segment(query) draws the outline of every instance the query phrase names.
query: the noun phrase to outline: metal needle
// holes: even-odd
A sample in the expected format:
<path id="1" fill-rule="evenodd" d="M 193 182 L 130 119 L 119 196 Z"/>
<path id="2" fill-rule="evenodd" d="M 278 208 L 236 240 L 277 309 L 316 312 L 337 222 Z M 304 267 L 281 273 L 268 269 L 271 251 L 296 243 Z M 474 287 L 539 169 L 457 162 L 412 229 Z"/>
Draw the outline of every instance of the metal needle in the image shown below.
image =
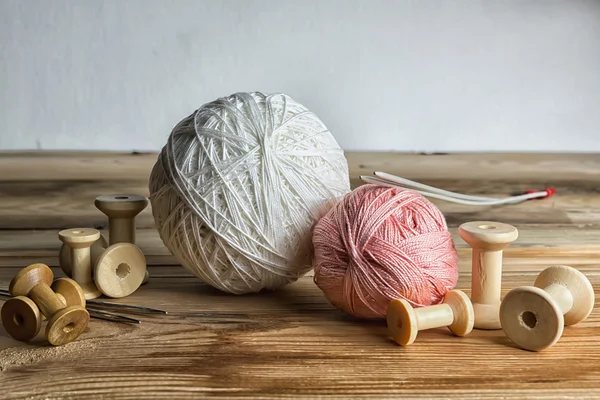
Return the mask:
<path id="1" fill-rule="evenodd" d="M 141 321 L 129 317 L 100 310 L 93 308 L 86 307 L 91 317 L 116 322 L 127 323 L 125 322 L 141 324 Z M 9 291 L 4 289 L 0 289 L 0 297 L 12 297 L 9 292 Z"/>
<path id="2" fill-rule="evenodd" d="M 154 313 L 168 314 L 167 311 L 149 307 L 125 304 L 116 303 L 108 302 L 97 300 L 87 300 L 86 304 L 101 306 L 118 308 L 139 310 Z M 9 290 L 4 289 L 0 289 L 0 295 L 10 296 Z"/>
<path id="3" fill-rule="evenodd" d="M 87 303 L 102 306 L 118 308 L 122 308 L 139 310 L 154 313 L 168 314 L 168 312 L 166 311 L 154 308 L 143 306 L 132 305 L 116 303 L 100 301 L 96 300 L 88 300 Z"/>
<path id="4" fill-rule="evenodd" d="M 141 321 L 128 317 L 99 310 L 95 309 L 88 309 L 90 316 L 96 318 L 116 322 L 127 322 L 140 324 Z"/>

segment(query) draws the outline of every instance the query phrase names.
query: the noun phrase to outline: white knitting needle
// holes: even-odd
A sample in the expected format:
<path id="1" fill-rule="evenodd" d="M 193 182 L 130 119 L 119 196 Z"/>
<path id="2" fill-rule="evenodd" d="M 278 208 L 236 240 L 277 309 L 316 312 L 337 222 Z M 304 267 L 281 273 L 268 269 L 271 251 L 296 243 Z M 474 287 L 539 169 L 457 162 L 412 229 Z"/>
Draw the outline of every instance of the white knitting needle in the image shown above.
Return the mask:
<path id="1" fill-rule="evenodd" d="M 362 180 L 368 183 L 374 183 L 381 184 L 392 187 L 399 187 L 414 190 L 426 196 L 465 205 L 488 206 L 506 204 L 513 204 L 532 199 L 548 197 L 554 194 L 555 190 L 551 188 L 541 191 L 533 192 L 501 199 L 468 195 L 453 192 L 426 185 L 403 178 L 386 173 L 378 171 L 374 173 L 375 177 L 363 176 L 359 176 Z"/>

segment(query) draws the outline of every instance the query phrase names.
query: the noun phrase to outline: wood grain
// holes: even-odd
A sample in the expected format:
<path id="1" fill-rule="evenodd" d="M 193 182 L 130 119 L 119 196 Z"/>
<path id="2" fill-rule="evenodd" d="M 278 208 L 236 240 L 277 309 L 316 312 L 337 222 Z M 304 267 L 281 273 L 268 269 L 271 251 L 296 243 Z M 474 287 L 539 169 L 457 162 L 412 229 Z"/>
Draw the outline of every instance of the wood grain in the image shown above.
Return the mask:
<path id="1" fill-rule="evenodd" d="M 541 264 L 545 262 L 563 262 L 579 264 L 583 262 L 596 262 L 600 264 L 600 227 L 576 226 L 549 226 L 526 225 L 519 227 L 519 238 L 503 252 L 508 256 L 504 261 L 509 268 L 513 259 L 530 259 L 530 263 Z M 49 229 L 42 230 L 0 230 L 0 268 L 9 266 L 26 265 L 36 262 L 42 262 L 50 266 L 58 266 L 58 254 L 61 244 L 58 235 L 59 230 Z M 180 265 L 178 261 L 166 248 L 156 230 L 151 228 L 137 229 L 136 236 L 137 244 L 145 254 L 148 264 L 153 266 Z M 470 248 L 459 236 L 457 227 L 450 227 L 454 242 L 462 261 L 469 262 Z M 99 230 L 104 237 L 109 237 L 107 228 Z M 544 254 L 544 258 L 536 257 L 540 254 Z"/>
<path id="2" fill-rule="evenodd" d="M 158 397 L 167 393 L 176 397 L 202 393 L 230 397 L 313 396 L 332 395 L 353 397 L 357 395 L 462 398 L 497 398 L 509 394 L 517 399 L 527 392 L 531 398 L 539 398 L 545 394 L 567 393 L 567 389 L 599 394 L 600 367 L 596 361 L 600 355 L 595 336 L 600 325 L 600 315 L 596 312 L 582 325 L 567 328 L 559 344 L 546 353 L 534 354 L 515 348 L 499 331 L 476 331 L 464 338 L 456 338 L 444 329 L 422 331 L 413 346 L 402 348 L 390 342 L 384 323 L 358 321 L 336 310 L 328 304 L 309 277 L 277 292 L 241 297 L 221 294 L 189 278 L 171 277 L 153 281 L 130 297 L 127 302 L 163 308 L 171 313 L 166 317 L 143 317 L 142 325 L 132 326 L 92 321 L 89 330 L 77 341 L 45 357 L 43 348 L 22 345 L 5 340 L 4 367 L 0 380 L 3 386 L 14 388 L 10 392 L 45 397 L 52 393 L 55 397 L 109 394 L 113 398 Z M 42 359 L 34 363 L 11 364 L 13 346 L 25 347 Z M 504 293 L 524 280 L 520 274 L 506 277 Z M 469 275 L 464 273 L 458 286 L 469 293 Z M 154 277 L 161 268 L 155 266 L 151 272 Z M 532 280 L 534 271 L 523 271 Z M 3 269 L 2 281 L 10 278 Z M 591 278 L 596 286 L 600 277 L 595 276 Z M 29 379 L 35 379 L 35 387 L 31 388 Z M 77 371 L 72 370 L 76 359 Z"/>
<path id="3" fill-rule="evenodd" d="M 515 193 L 520 193 L 529 188 L 543 188 L 551 186 L 557 188 L 557 195 L 548 199 L 532 201 L 514 205 L 477 207 L 455 204 L 436 199 L 430 199 L 445 215 L 449 226 L 455 227 L 470 220 L 487 219 L 501 220 L 507 223 L 522 225 L 552 224 L 556 226 L 600 226 L 600 202 L 599 189 L 595 183 L 583 181 L 562 182 L 558 181 L 546 182 L 527 181 L 523 182 L 495 182 L 484 180 L 444 180 L 436 179 L 419 181 L 444 189 L 472 194 L 484 194 L 494 197 L 505 197 Z M 142 180 L 126 180 L 122 178 L 118 180 L 50 180 L 0 181 L 0 229 L 62 229 L 78 226 L 102 228 L 107 226 L 107 217 L 94 207 L 94 199 L 101 194 L 113 194 L 122 193 L 147 195 L 148 191 L 147 182 Z M 150 205 L 136 217 L 136 225 L 141 228 L 155 228 Z M 365 182 L 353 180 L 353 188 Z"/>
<path id="4" fill-rule="evenodd" d="M 587 321 L 567 328 L 556 346 L 536 354 L 516 348 L 500 331 L 474 331 L 465 338 L 454 337 L 446 328 L 422 331 L 413 345 L 403 348 L 390 341 L 384 321 L 359 321 L 332 307 L 312 280 L 312 273 L 278 291 L 242 296 L 226 295 L 201 283 L 170 255 L 154 228 L 150 209 L 140 215 L 136 240 L 146 255 L 152 279 L 129 297 L 115 301 L 167 309 L 168 316 L 134 315 L 142 320 L 141 325 L 126 325 L 93 319 L 78 340 L 57 348 L 45 345 L 41 336 L 27 345 L 13 340 L 0 325 L 0 399 L 112 398 L 116 399 L 213 397 L 218 398 L 418 398 L 497 399 L 600 398 L 600 300 L 600 198 L 597 183 L 600 176 L 600 155 L 422 155 L 347 153 L 352 177 L 381 170 L 451 190 L 500 197 L 532 187 L 556 186 L 558 190 L 556 197 L 512 206 L 477 209 L 436 201 L 449 221 L 460 260 L 459 288 L 470 294 L 471 250 L 457 234 L 458 224 L 474 219 L 491 219 L 514 224 L 519 230 L 519 238 L 504 251 L 502 294 L 517 286 L 532 284 L 536 275 L 548 265 L 570 264 L 586 274 L 596 289 L 596 306 Z M 107 236 L 106 218 L 92 205 L 96 195 L 123 192 L 146 194 L 148 172 L 157 156 L 102 153 L 12 153 L 0 155 L 0 287 L 4 287 L 21 268 L 36 261 L 52 265 L 56 276 L 64 276 L 58 267 L 59 230 L 76 226 L 98 227 Z"/>

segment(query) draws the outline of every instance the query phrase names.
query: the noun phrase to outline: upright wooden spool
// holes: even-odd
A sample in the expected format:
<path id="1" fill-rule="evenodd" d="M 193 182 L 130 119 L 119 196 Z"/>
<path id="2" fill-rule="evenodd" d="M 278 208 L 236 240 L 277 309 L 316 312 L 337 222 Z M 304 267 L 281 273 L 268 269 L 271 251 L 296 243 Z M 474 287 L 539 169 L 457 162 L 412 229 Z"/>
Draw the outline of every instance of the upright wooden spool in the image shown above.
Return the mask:
<path id="1" fill-rule="evenodd" d="M 546 269 L 540 273 L 532 286 L 525 286 L 513 289 L 505 296 L 500 308 L 500 316 L 503 329 L 508 338 L 522 348 L 531 351 L 541 351 L 554 345 L 562 337 L 564 325 L 574 325 L 586 319 L 593 309 L 595 300 L 594 290 L 591 283 L 583 273 L 569 266 L 554 266 Z"/>
<path id="2" fill-rule="evenodd" d="M 503 249 L 518 238 L 518 230 L 513 226 L 502 223 L 490 221 L 474 221 L 460 225 L 458 232 L 462 239 L 472 247 L 472 269 L 471 300 L 473 304 L 475 319 L 474 327 L 478 329 L 501 329 L 499 310 L 501 301 L 502 257 Z"/>
<path id="3" fill-rule="evenodd" d="M 66 251 L 69 251 L 70 255 L 69 259 L 71 270 L 71 276 L 81 287 L 87 300 L 96 298 L 101 296 L 101 293 L 93 281 L 93 262 L 91 252 L 91 247 L 100 237 L 100 233 L 98 230 L 89 228 L 77 228 L 75 229 L 68 229 L 60 231 L 58 235 L 60 240 L 67 246 Z"/>
<path id="4" fill-rule="evenodd" d="M 59 253 L 59 265 L 67 277 L 72 277 L 72 265 L 71 252 L 68 245 L 67 246 L 64 242 L 61 246 Z M 94 242 L 93 243 L 90 248 L 92 262 L 92 266 L 94 264 L 94 260 L 96 260 L 108 246 L 108 242 L 101 233 L 99 239 Z"/>
<path id="5" fill-rule="evenodd" d="M 109 244 L 112 245 L 118 243 L 127 243 L 136 244 L 136 229 L 135 220 L 136 216 L 146 208 L 149 202 L 147 198 L 139 195 L 121 194 L 115 195 L 106 195 L 98 196 L 95 201 L 95 206 L 108 217 L 109 233 Z M 142 284 L 147 283 L 150 274 L 146 270 Z"/>
<path id="6" fill-rule="evenodd" d="M 90 316 L 87 310 L 82 305 L 65 305 L 65 296 L 60 297 L 52 290 L 53 272 L 46 264 L 32 264 L 19 272 L 10 283 L 9 290 L 12 297 L 25 296 L 30 298 L 37 306 L 41 312 L 48 320 L 46 331 L 46 337 L 49 343 L 56 346 L 63 345 L 72 341 L 81 335 L 88 326 Z M 78 286 L 71 281 L 65 281 L 59 284 L 70 293 L 66 296 L 71 298 L 77 295 L 71 293 L 78 290 Z M 70 284 L 73 290 L 67 289 Z"/>

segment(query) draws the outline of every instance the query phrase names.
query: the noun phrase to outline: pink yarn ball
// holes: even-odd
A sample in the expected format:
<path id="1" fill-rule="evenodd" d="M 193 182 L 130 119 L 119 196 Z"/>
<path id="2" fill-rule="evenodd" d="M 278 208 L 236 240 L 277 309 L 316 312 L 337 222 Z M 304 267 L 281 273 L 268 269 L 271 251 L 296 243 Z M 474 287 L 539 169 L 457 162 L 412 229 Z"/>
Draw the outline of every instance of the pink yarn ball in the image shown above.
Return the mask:
<path id="1" fill-rule="evenodd" d="M 313 239 L 315 254 L 315 273 L 314 280 L 332 305 L 359 318 L 385 318 L 388 304 L 391 300 L 401 298 L 407 300 L 415 307 L 426 306 L 440 303 L 447 291 L 454 288 L 458 279 L 458 257 L 451 234 L 448 230 L 444 216 L 436 206 L 416 191 L 366 183 L 348 194 L 315 224 Z"/>

